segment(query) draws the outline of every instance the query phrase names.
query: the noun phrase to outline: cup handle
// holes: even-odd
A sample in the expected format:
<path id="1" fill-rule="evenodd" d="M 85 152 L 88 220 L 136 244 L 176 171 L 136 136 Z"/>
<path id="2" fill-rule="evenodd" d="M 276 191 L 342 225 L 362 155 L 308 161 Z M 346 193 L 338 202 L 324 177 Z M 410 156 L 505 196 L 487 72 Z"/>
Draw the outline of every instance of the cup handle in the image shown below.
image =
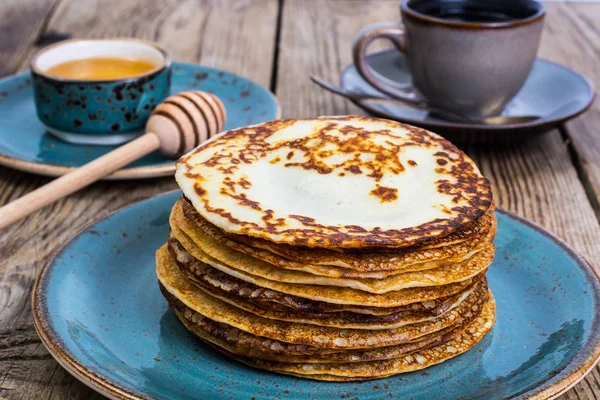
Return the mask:
<path id="1" fill-rule="evenodd" d="M 397 26 L 383 26 L 380 24 L 375 24 L 360 31 L 354 41 L 353 46 L 353 61 L 356 68 L 360 75 L 371 85 L 382 92 L 396 98 L 411 104 L 422 104 L 423 100 L 414 92 L 402 90 L 378 79 L 369 65 L 366 60 L 366 52 L 369 45 L 377 38 L 383 38 L 389 40 L 399 51 L 404 53 L 406 48 L 405 31 L 403 28 Z"/>

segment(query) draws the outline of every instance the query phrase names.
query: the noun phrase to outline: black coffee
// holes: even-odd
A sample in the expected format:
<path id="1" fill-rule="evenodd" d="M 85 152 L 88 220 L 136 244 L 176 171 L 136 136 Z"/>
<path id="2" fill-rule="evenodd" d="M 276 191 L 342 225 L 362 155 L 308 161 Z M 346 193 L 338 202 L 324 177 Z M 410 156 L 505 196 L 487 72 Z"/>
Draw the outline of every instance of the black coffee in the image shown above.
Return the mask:
<path id="1" fill-rule="evenodd" d="M 503 22 L 518 19 L 513 16 L 501 12 L 489 10 L 470 10 L 466 8 L 456 8 L 452 9 L 437 9 L 427 13 L 428 15 L 442 19 L 465 22 L 481 22 L 485 23 L 494 22 Z"/>
<path id="2" fill-rule="evenodd" d="M 410 9 L 432 17 L 448 20 L 464 22 L 474 22 L 485 23 L 504 22 L 525 19 L 536 14 L 538 9 L 532 6 L 530 2 L 503 0 L 494 1 L 488 0 L 471 1 L 465 0 L 413 0 L 408 3 Z"/>

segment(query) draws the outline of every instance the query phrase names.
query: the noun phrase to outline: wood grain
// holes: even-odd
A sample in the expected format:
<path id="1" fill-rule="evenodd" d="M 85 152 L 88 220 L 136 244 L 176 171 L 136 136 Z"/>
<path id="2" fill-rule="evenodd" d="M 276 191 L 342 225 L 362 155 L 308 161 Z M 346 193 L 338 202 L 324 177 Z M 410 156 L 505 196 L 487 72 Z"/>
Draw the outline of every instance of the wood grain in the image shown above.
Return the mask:
<path id="1" fill-rule="evenodd" d="M 546 5 L 548 10 L 542 45 L 540 51 L 541 56 L 565 65 L 587 76 L 598 90 L 600 87 L 600 69 L 598 68 L 600 56 L 600 3 L 553 3 Z M 589 111 L 580 117 L 568 123 L 568 135 L 576 153 L 576 159 L 584 182 L 593 199 L 596 212 L 600 213 L 600 204 L 597 199 L 600 199 L 600 142 L 597 138 L 600 124 L 600 101 L 596 100 Z"/>
<path id="2" fill-rule="evenodd" d="M 114 182 L 100 182 L 46 208 L 0 233 L 0 399 L 88 399 L 103 398 L 72 377 L 53 360 L 40 342 L 33 328 L 30 311 L 30 290 L 38 270 L 52 251 L 85 224 L 124 205 L 176 188 L 173 178 L 164 178 L 146 181 Z M 173 59 L 201 63 L 226 69 L 241 74 L 268 87 L 271 77 L 278 4 L 276 0 L 202 0 L 170 0 L 161 2 L 110 0 L 63 0 L 55 9 L 43 32 L 53 32 L 53 36 L 94 37 L 109 37 L 128 36 L 155 40 L 169 50 Z M 6 204 L 48 181 L 48 179 L 0 167 L 0 204 Z M 14 65 L 4 73 L 27 68 L 26 62 L 37 49 L 33 44 L 39 32 L 33 32 L 29 40 L 4 51 Z M 6 29 L 18 29 L 10 24 L 27 24 L 18 17 L 6 20 L 2 15 L 9 15 L 5 8 L 7 4 L 11 7 L 10 15 L 28 12 L 29 7 L 42 1 L 12 1 L 0 3 L 0 24 L 8 24 Z"/>
<path id="3" fill-rule="evenodd" d="M 584 188 L 572 163 L 568 149 L 559 132 L 554 131 L 530 143 L 499 148 L 470 147 L 465 149 L 475 160 L 492 183 L 497 205 L 536 222 L 549 229 L 564 239 L 596 265 L 600 265 L 600 248 L 597 244 L 600 237 L 600 227 Z M 351 43 L 356 32 L 366 24 L 396 18 L 398 1 L 370 1 L 322 0 L 308 3 L 286 2 L 284 6 L 277 91 L 281 101 L 285 117 L 302 117 L 356 113 L 365 114 L 345 101 L 326 92 L 307 81 L 307 76 L 313 74 L 334 82 L 338 80 L 340 70 L 351 62 Z M 590 399 L 600 397 L 599 374 L 597 369 L 565 395 L 564 399 Z M 597 61 L 587 60 L 590 69 L 597 65 Z M 552 47 L 553 43 L 551 39 L 545 46 Z M 592 21 L 600 22 L 600 16 Z M 556 22 L 555 29 L 561 29 Z"/>
<path id="4" fill-rule="evenodd" d="M 3 0 L 0 4 L 0 76 L 12 73 L 20 66 L 27 51 L 37 39 L 40 33 L 43 29 L 50 13 L 59 0 Z"/>
<path id="5" fill-rule="evenodd" d="M 18 39 L 0 46 L 0 74 L 26 68 L 26 61 L 38 49 L 33 45 L 40 30 L 79 37 L 134 36 L 157 41 L 170 50 L 174 59 L 198 62 L 232 70 L 268 86 L 271 80 L 278 4 L 276 0 L 230 0 L 226 1 L 166 0 L 162 2 L 111 0 L 61 0 L 46 25 L 44 19 L 55 3 L 49 0 L 4 0 L 0 5 L 0 32 L 19 32 Z M 53 205 L 0 233 L 0 399 L 93 399 L 101 397 L 74 379 L 55 362 L 43 347 L 33 329 L 29 309 L 29 292 L 37 271 L 50 253 L 82 225 L 116 208 L 176 187 L 171 178 L 149 181 L 99 183 Z M 350 48 L 355 33 L 366 24 L 398 18 L 398 1 L 336 0 L 284 0 L 276 88 L 286 117 L 364 113 L 353 105 L 314 86 L 307 78 L 311 73 L 337 83 L 340 70 L 350 62 Z M 499 205 L 535 221 L 555 232 L 596 264 L 600 266 L 600 228 L 576 169 L 571 162 L 568 146 L 557 131 L 534 142 L 495 150 L 472 147 L 466 149 L 490 179 Z M 598 82 L 597 59 L 599 53 L 596 27 L 600 21 L 598 4 L 551 3 L 541 55 L 574 67 Z M 586 179 L 595 203 L 599 192 L 598 146 L 592 139 L 600 112 L 595 105 L 593 111 L 570 124 L 568 134 L 581 166 L 580 175 Z M 0 205 L 23 195 L 49 180 L 0 167 Z M 568 399 L 600 398 L 600 375 L 597 369 L 561 398 Z"/>
<path id="6" fill-rule="evenodd" d="M 354 35 L 367 24 L 399 18 L 398 0 L 384 0 L 375 2 L 351 0 L 345 1 L 335 1 L 313 0 L 309 2 L 285 1 L 283 8 L 281 38 L 279 50 L 279 66 L 276 92 L 282 105 L 284 118 L 298 118 L 314 116 L 340 114 L 356 114 L 361 112 L 359 108 L 342 98 L 319 88 L 309 80 L 309 75 L 315 75 L 331 82 L 339 82 L 339 72 L 351 62 L 351 48 Z M 373 48 L 382 48 L 381 43 Z"/>

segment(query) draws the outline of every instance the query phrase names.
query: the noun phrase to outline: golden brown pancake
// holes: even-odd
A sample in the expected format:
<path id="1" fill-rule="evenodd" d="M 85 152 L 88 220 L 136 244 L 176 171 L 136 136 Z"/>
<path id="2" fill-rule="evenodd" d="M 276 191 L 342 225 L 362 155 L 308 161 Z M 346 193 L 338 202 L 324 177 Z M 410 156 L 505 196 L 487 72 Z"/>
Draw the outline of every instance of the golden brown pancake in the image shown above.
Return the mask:
<path id="1" fill-rule="evenodd" d="M 477 277 L 450 284 L 424 288 L 416 287 L 379 294 L 374 294 L 349 288 L 338 287 L 318 286 L 302 284 L 286 283 L 274 281 L 233 269 L 207 256 L 197 253 L 203 257 L 202 263 L 207 264 L 229 275 L 259 287 L 263 290 L 269 290 L 312 300 L 342 305 L 352 305 L 385 308 L 402 306 L 418 302 L 425 302 L 453 295 L 459 293 L 472 284 Z M 195 260 L 193 256 L 186 252 L 178 252 L 176 256 L 178 261 L 185 263 Z M 190 269 L 191 273 L 195 275 L 198 268 L 204 268 L 203 264 L 191 264 Z M 210 263 L 203 262 L 207 259 Z"/>
<path id="2" fill-rule="evenodd" d="M 429 309 L 423 306 L 412 308 L 407 307 L 399 312 L 380 315 L 375 315 L 348 311 L 328 312 L 309 312 L 286 307 L 278 307 L 279 304 L 271 301 L 280 294 L 272 292 L 264 296 L 262 301 L 257 301 L 258 295 L 262 293 L 256 286 L 244 288 L 243 282 L 238 281 L 224 274 L 215 274 L 210 272 L 211 267 L 199 265 L 194 276 L 185 264 L 177 262 L 169 249 L 171 256 L 185 276 L 200 289 L 210 295 L 254 314 L 268 318 L 285 321 L 306 323 L 322 326 L 330 326 L 344 328 L 369 329 L 389 329 L 413 323 L 434 319 L 454 308 L 469 296 L 479 297 L 487 294 L 487 285 L 484 278 L 479 280 L 458 295 L 452 296 L 441 302 L 439 308 Z M 258 289 L 258 294 L 254 297 L 251 296 Z M 241 290 L 239 284 L 243 285 Z"/>
<path id="3" fill-rule="evenodd" d="M 412 287 L 444 285 L 469 279 L 477 275 L 486 269 L 493 260 L 494 252 L 494 245 L 490 243 L 461 262 L 445 264 L 436 268 L 423 271 L 406 272 L 389 276 L 382 279 L 338 278 L 325 277 L 302 271 L 286 270 L 229 248 L 193 229 L 189 229 L 189 225 L 183 220 L 184 227 L 180 224 L 181 220 L 177 215 L 177 205 L 170 219 L 171 228 L 174 235 L 194 258 L 220 269 L 233 269 L 274 281 L 299 284 L 346 287 L 377 294 L 404 289 Z"/>
<path id="4" fill-rule="evenodd" d="M 176 225 L 201 247 L 201 243 L 210 242 L 213 247 L 218 244 L 271 264 L 283 269 L 290 269 L 312 273 L 316 275 L 345 278 L 376 278 L 381 279 L 397 273 L 426 270 L 463 261 L 490 244 L 495 234 L 496 221 L 492 206 L 482 218 L 455 233 L 422 246 L 402 249 L 369 249 L 359 252 L 339 249 L 335 250 L 319 248 L 305 248 L 273 243 L 260 239 L 235 235 L 228 235 L 201 217 L 185 198 L 181 198 L 174 206 L 171 216 L 171 224 Z"/>
<path id="5" fill-rule="evenodd" d="M 180 269 L 191 281 L 217 296 L 234 298 L 237 302 L 247 302 L 264 309 L 291 312 L 296 312 L 317 317 L 328 317 L 333 313 L 341 315 L 352 315 L 355 320 L 370 320 L 391 321 L 411 314 L 424 315 L 440 315 L 455 305 L 466 292 L 471 290 L 483 280 L 482 276 L 462 292 L 451 296 L 426 302 L 419 302 L 399 307 L 379 308 L 339 305 L 309 300 L 269 290 L 265 290 L 224 273 L 196 260 L 189 262 L 176 261 L 177 253 L 182 251 L 180 243 L 171 238 L 168 243 L 169 251 Z"/>
<path id="6" fill-rule="evenodd" d="M 462 292 L 445 297 L 424 302 L 417 302 L 397 307 L 370 307 L 334 304 L 311 300 L 271 290 L 265 290 L 255 285 L 229 275 L 195 259 L 190 257 L 179 259 L 188 261 L 176 261 L 179 267 L 192 281 L 208 290 L 212 290 L 223 295 L 233 296 L 242 301 L 250 302 L 260 307 L 281 310 L 291 310 L 300 311 L 308 314 L 325 316 L 331 313 L 350 313 L 368 316 L 378 316 L 384 318 L 406 315 L 412 313 L 417 313 L 427 315 L 440 315 L 451 307 L 462 296 Z M 184 254 L 185 250 L 176 239 L 170 238 L 168 244 L 172 258 L 177 259 L 177 253 Z M 484 277 L 480 276 L 469 286 L 465 290 L 471 289 Z"/>
<path id="7" fill-rule="evenodd" d="M 200 315 L 189 308 L 169 293 L 161 284 L 161 291 L 168 301 L 170 306 L 187 328 L 205 342 L 213 344 L 239 356 L 255 358 L 270 361 L 320 363 L 329 363 L 371 361 L 390 359 L 422 349 L 429 348 L 440 345 L 456 338 L 462 331 L 465 326 L 470 324 L 480 313 L 473 313 L 468 317 L 458 319 L 455 324 L 436 332 L 413 341 L 393 346 L 388 346 L 366 350 L 347 350 L 337 351 L 310 346 L 300 346 L 271 340 L 263 337 L 259 337 L 222 323 L 218 323 Z"/>
<path id="8" fill-rule="evenodd" d="M 244 357 L 233 354 L 220 347 L 212 346 L 219 351 L 250 366 L 268 370 L 312 379 L 338 381 L 378 379 L 401 373 L 410 372 L 426 368 L 457 356 L 474 347 L 491 329 L 495 320 L 495 303 L 491 294 L 489 300 L 485 303 L 481 314 L 454 339 L 446 343 L 430 348 L 416 351 L 393 359 L 361 362 L 335 363 L 294 363 L 260 360 L 260 359 Z"/>
<path id="9" fill-rule="evenodd" d="M 430 321 L 422 322 L 393 329 L 372 330 L 364 329 L 342 329 L 269 319 L 245 311 L 212 296 L 201 290 L 188 279 L 180 270 L 165 245 L 157 253 L 157 274 L 160 282 L 171 295 L 175 297 L 189 308 L 202 315 L 217 322 L 223 323 L 257 336 L 261 336 L 288 343 L 300 344 L 333 349 L 363 349 L 384 346 L 389 346 L 407 342 L 441 330 L 455 323 L 456 319 L 473 312 L 481 306 L 486 298 L 471 296 L 460 303 L 457 307 Z"/>
<path id="10" fill-rule="evenodd" d="M 240 234 L 295 246 L 334 248 L 405 247 L 437 239 L 460 230 L 483 215 L 493 202 L 490 184 L 481 174 L 472 160 L 448 141 L 431 132 L 392 121 L 361 116 L 346 116 L 274 121 L 221 133 L 178 160 L 175 177 L 184 194 L 203 218 L 228 233 Z"/>
<path id="11" fill-rule="evenodd" d="M 429 315 L 417 313 L 410 313 L 402 315 L 396 317 L 388 315 L 387 318 L 350 313 L 331 313 L 327 315 L 319 315 L 283 310 L 275 310 L 268 308 L 260 307 L 251 302 L 245 301 L 239 301 L 237 298 L 223 294 L 218 294 L 213 290 L 208 289 L 201 285 L 197 285 L 199 289 L 212 296 L 222 301 L 259 316 L 274 320 L 333 327 L 344 329 L 366 329 L 373 330 L 398 328 L 406 325 L 435 320 L 440 315 Z M 464 292 L 454 305 L 453 303 L 446 312 L 455 308 L 463 301 L 473 301 L 474 298 L 483 296 L 487 288 L 481 283 L 474 288 Z"/>
<path id="12" fill-rule="evenodd" d="M 240 253 L 234 254 L 229 250 L 212 248 L 210 253 L 219 257 L 219 259 L 214 258 L 195 245 L 186 235 L 178 231 L 178 238 L 187 252 L 197 259 L 203 262 L 230 274 L 241 272 L 278 282 L 311 285 L 317 285 L 335 287 L 346 287 L 371 293 L 378 294 L 415 287 L 445 285 L 470 279 L 487 269 L 493 258 L 494 249 L 492 245 L 478 253 L 468 260 L 453 265 L 449 265 L 431 270 L 399 274 L 379 280 L 371 279 L 349 279 L 320 277 L 308 273 L 297 271 L 282 271 L 275 267 L 251 258 Z"/>

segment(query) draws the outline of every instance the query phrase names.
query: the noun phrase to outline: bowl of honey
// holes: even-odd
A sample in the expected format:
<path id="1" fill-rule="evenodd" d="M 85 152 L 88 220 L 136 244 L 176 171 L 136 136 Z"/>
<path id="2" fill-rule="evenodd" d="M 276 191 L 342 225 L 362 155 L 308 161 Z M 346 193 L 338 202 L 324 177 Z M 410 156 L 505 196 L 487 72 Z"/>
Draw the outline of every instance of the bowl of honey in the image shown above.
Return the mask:
<path id="1" fill-rule="evenodd" d="M 155 106 L 169 95 L 170 85 L 170 61 L 166 52 L 154 43 L 142 40 L 126 39 L 78 39 L 63 41 L 42 49 L 31 62 L 31 69 L 37 115 L 50 133 L 68 142 L 104 145 L 115 145 L 131 140 L 143 132 L 145 124 Z"/>

